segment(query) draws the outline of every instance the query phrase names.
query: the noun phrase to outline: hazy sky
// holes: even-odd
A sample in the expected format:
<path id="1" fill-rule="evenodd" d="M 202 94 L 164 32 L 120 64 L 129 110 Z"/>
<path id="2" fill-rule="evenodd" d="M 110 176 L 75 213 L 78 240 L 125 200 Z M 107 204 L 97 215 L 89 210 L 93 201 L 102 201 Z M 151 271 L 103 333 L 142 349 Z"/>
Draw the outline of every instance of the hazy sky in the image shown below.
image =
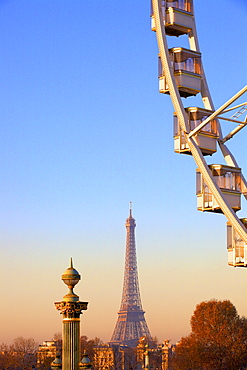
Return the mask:
<path id="1" fill-rule="evenodd" d="M 125 246 L 125 221 L 129 212 L 129 201 L 133 201 L 133 215 L 137 223 L 136 236 L 140 289 L 147 322 L 152 335 L 161 341 L 168 338 L 175 342 L 190 332 L 189 320 L 197 303 L 211 299 L 229 299 L 236 307 L 240 315 L 247 315 L 246 269 L 235 269 L 227 266 L 226 235 L 226 220 L 223 215 L 202 213 L 196 210 L 195 179 L 195 165 L 191 157 L 175 154 L 173 150 L 173 109 L 169 96 L 159 95 L 157 76 L 157 45 L 155 33 L 150 31 L 150 1 L 146 1 L 24 0 L 0 0 L 0 86 L 1 150 L 0 213 L 1 261 L 1 309 L 0 342 L 10 342 L 18 336 L 33 337 L 38 341 L 50 340 L 55 332 L 61 331 L 61 316 L 54 306 L 68 291 L 60 276 L 69 265 L 69 258 L 73 257 L 75 267 L 81 274 L 81 281 L 75 289 L 81 300 L 89 301 L 89 308 L 81 317 L 81 333 L 91 338 L 97 336 L 106 341 L 110 340 L 117 318 L 122 292 Z M 245 0 L 194 0 L 197 26 L 204 67 L 216 109 L 246 85 L 247 36 L 246 27 L 247 6 Z M 247 132 L 245 128 L 228 144 L 240 165 L 246 172 L 247 148 L 246 144 Z M 238 216 L 247 217 L 245 200 Z M 222 159 L 211 157 L 208 163 L 224 163 Z M 181 39 L 173 38 L 170 42 L 178 46 Z M 186 105 L 194 104 L 187 98 Z"/>

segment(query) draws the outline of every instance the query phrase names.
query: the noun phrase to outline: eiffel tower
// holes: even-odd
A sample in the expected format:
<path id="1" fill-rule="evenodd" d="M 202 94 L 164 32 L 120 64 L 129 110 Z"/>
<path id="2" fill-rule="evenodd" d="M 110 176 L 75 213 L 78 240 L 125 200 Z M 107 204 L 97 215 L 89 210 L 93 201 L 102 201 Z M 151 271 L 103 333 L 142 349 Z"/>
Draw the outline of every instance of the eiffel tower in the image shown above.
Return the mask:
<path id="1" fill-rule="evenodd" d="M 135 220 L 132 216 L 132 208 L 130 202 L 130 214 L 126 221 L 126 244 L 125 265 L 123 289 L 120 309 L 118 313 L 118 319 L 111 339 L 110 344 L 123 344 L 131 347 L 135 347 L 139 339 L 144 336 L 151 339 L 151 336 L 144 316 L 144 312 L 142 308 L 138 279 L 135 240 L 135 229 L 136 225 Z"/>

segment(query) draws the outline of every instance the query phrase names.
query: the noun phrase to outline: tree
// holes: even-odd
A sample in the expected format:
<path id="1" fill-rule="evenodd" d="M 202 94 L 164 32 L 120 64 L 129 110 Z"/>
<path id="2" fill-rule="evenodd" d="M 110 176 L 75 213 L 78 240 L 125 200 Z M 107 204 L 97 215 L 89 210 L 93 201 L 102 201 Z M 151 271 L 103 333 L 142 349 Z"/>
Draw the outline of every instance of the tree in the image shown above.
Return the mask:
<path id="1" fill-rule="evenodd" d="M 4 343 L 3 342 L 0 346 L 0 369 L 6 369 L 4 370 L 12 369 L 14 365 L 14 358 L 11 353 L 8 345 Z"/>
<path id="2" fill-rule="evenodd" d="M 185 370 L 189 369 L 192 370 L 203 369 L 202 363 L 201 352 L 202 354 L 202 349 L 199 344 L 196 340 L 194 335 L 190 334 L 189 336 L 185 337 L 182 338 L 175 348 L 175 351 L 171 359 L 172 369 L 177 370 L 177 369 L 181 370 Z"/>
<path id="3" fill-rule="evenodd" d="M 189 369 L 194 370 L 200 369 L 207 370 L 238 370 L 244 368 L 247 364 L 247 318 L 240 318 L 234 305 L 228 300 L 220 301 L 212 300 L 200 303 L 196 308 L 191 318 L 191 325 L 192 333 L 187 337 L 182 339 L 175 349 L 172 363 L 174 369 L 185 370 Z"/>
<path id="4" fill-rule="evenodd" d="M 62 351 L 62 333 L 60 332 L 58 332 L 53 335 L 53 339 L 52 339 L 55 343 L 57 351 L 57 353 L 61 353 Z"/>
<path id="5" fill-rule="evenodd" d="M 81 345 L 81 354 L 83 354 L 85 350 L 90 360 L 93 362 L 94 358 L 94 348 L 97 347 L 101 346 L 103 345 L 103 341 L 100 338 L 96 337 L 93 339 L 88 340 L 88 337 L 83 335 L 80 339 Z"/>
<path id="6" fill-rule="evenodd" d="M 19 337 L 15 339 L 14 338 L 13 344 L 14 345 L 10 346 L 10 350 L 13 354 L 15 359 L 15 364 L 23 370 L 28 370 L 32 368 L 32 366 L 36 364 L 36 358 L 38 347 L 38 345 L 33 338 L 27 338 Z"/>
<path id="7" fill-rule="evenodd" d="M 62 340 L 62 333 L 60 332 L 56 332 L 55 334 L 54 332 L 53 339 L 51 340 L 57 341 L 58 340 Z"/>
<path id="8" fill-rule="evenodd" d="M 17 337 L 19 338 L 14 339 L 13 344 L 9 346 L 4 343 L 0 345 L 0 369 L 10 370 L 16 369 L 27 370 L 31 370 L 32 366 L 36 364 L 36 356 L 38 348 L 38 344 L 31 338 L 26 339 L 22 337 Z"/>

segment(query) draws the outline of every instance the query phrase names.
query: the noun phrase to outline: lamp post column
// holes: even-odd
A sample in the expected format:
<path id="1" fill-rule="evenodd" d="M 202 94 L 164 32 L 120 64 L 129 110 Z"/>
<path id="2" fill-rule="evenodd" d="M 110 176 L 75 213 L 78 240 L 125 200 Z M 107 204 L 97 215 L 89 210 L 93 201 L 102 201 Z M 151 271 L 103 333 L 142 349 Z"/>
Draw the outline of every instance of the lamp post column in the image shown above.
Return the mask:
<path id="1" fill-rule="evenodd" d="M 63 317 L 62 332 L 62 370 L 79 370 L 80 356 L 80 316 L 83 310 L 87 310 L 88 302 L 83 302 L 79 301 L 79 298 L 73 291 L 74 286 L 79 282 L 80 276 L 78 272 L 73 268 L 72 259 L 70 267 L 66 270 L 62 276 L 62 279 L 67 286 L 68 284 L 69 292 L 63 297 L 63 301 L 59 302 L 55 302 L 55 306 L 57 310 L 61 313 Z"/>

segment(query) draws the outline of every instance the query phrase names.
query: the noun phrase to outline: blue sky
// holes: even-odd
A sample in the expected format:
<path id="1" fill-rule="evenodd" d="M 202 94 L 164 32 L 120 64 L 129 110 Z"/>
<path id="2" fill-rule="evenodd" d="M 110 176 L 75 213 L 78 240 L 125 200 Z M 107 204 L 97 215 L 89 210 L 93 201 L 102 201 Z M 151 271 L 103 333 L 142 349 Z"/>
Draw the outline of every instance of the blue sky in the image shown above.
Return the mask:
<path id="1" fill-rule="evenodd" d="M 201 213 L 196 210 L 195 182 L 195 166 L 193 158 L 173 153 L 173 108 L 169 98 L 158 93 L 157 68 L 157 45 L 155 33 L 150 31 L 150 2 L 116 1 L 99 2 L 48 0 L 0 1 L 0 57 L 1 176 L 0 187 L 1 289 L 5 304 L 0 308 L 2 317 L 0 342 L 8 342 L 20 335 L 34 338 L 40 342 L 51 339 L 54 333 L 61 330 L 61 317 L 52 305 L 66 294 L 66 288 L 60 279 L 72 256 L 82 279 L 75 290 L 82 300 L 89 300 L 89 310 L 83 314 L 81 333 L 91 337 L 98 336 L 105 341 L 109 340 L 114 328 L 121 299 L 125 248 L 125 223 L 129 210 L 129 201 L 133 201 L 133 215 L 137 221 L 136 236 L 140 286 L 143 306 L 151 333 L 161 341 L 169 337 L 174 342 L 189 333 L 189 320 L 197 303 L 210 299 L 230 299 L 241 315 L 246 315 L 246 271 L 227 267 L 225 216 Z M 223 0 L 202 2 L 194 0 L 197 28 L 205 71 L 216 109 L 246 84 L 246 24 L 247 4 L 240 0 Z M 246 131 L 242 130 L 229 144 L 244 173 L 247 159 Z M 246 205 L 244 204 L 239 216 L 246 217 Z M 174 39 L 174 44 L 179 44 L 180 39 Z"/>

